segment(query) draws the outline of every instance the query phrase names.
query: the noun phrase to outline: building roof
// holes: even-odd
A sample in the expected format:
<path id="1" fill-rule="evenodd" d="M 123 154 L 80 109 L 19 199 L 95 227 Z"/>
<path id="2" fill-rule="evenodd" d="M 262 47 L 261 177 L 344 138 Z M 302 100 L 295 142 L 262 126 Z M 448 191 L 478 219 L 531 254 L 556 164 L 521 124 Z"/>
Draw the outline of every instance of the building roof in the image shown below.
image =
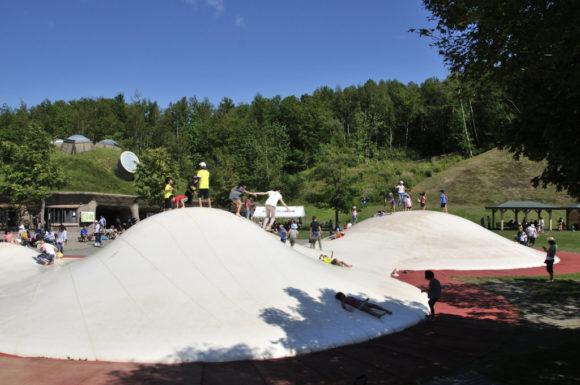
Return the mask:
<path id="1" fill-rule="evenodd" d="M 121 146 L 114 140 L 110 139 L 105 139 L 98 142 L 98 143 L 102 144 L 111 145 L 119 147 Z"/>
<path id="2" fill-rule="evenodd" d="M 66 139 L 65 141 L 77 143 L 84 143 L 91 142 L 91 140 L 82 135 L 76 134 L 78 135 L 73 135 Z"/>
<path id="3" fill-rule="evenodd" d="M 580 210 L 580 203 L 576 203 L 578 204 L 572 204 L 561 206 L 556 207 L 559 209 L 576 209 Z"/>
<path id="4" fill-rule="evenodd" d="M 552 205 L 539 202 L 529 201 L 507 201 L 502 203 L 484 207 L 487 209 L 540 209 L 544 210 L 549 209 L 558 209 L 558 207 Z"/>

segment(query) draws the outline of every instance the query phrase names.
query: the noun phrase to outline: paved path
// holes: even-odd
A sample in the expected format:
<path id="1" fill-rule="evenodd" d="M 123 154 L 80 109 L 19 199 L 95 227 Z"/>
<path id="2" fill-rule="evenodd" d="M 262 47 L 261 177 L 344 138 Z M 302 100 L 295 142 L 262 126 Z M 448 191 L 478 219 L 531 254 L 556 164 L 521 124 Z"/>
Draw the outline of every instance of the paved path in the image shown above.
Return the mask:
<path id="1" fill-rule="evenodd" d="M 60 385 L 77 384 L 89 385 L 114 384 L 260 384 L 399 384 L 425 380 L 438 376 L 446 376 L 470 369 L 478 360 L 505 345 L 517 334 L 517 310 L 503 298 L 472 285 L 453 280 L 454 276 L 545 275 L 545 269 L 541 268 L 492 271 L 435 271 L 436 275 L 446 287 L 441 303 L 437 305 L 439 316 L 435 322 L 424 322 L 400 332 L 362 343 L 296 357 L 274 360 L 219 363 L 197 363 L 177 365 L 150 365 L 146 364 L 67 361 L 49 359 L 0 356 L 0 384 Z M 580 254 L 558 252 L 563 261 L 555 266 L 556 274 L 580 272 Z M 420 287 L 426 283 L 421 272 L 410 272 L 398 278 Z M 493 384 L 479 376 L 469 374 L 474 380 L 462 383 Z M 58 322 L 53 322 L 51 327 L 58 327 Z M 454 382 L 432 382 L 439 384 Z"/>

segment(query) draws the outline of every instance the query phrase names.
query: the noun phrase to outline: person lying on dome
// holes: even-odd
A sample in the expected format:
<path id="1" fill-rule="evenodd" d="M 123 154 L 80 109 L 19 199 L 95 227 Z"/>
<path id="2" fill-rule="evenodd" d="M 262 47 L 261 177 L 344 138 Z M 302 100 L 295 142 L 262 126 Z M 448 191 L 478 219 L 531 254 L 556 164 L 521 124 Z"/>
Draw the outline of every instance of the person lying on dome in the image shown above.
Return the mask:
<path id="1" fill-rule="evenodd" d="M 357 309 L 367 313 L 379 319 L 386 314 L 392 315 L 392 312 L 378 305 L 369 302 L 368 303 L 369 299 L 361 300 L 355 297 L 347 296 L 341 292 L 336 292 L 335 298 L 341 301 L 341 305 L 344 310 L 351 312 Z M 375 311 L 375 309 L 383 312 L 381 313 Z"/>
<path id="2" fill-rule="evenodd" d="M 343 261 L 341 261 L 333 257 L 333 252 L 332 252 L 330 257 L 324 254 L 320 254 L 319 259 L 326 263 L 339 266 L 344 267 L 352 268 L 352 265 L 350 265 Z"/>

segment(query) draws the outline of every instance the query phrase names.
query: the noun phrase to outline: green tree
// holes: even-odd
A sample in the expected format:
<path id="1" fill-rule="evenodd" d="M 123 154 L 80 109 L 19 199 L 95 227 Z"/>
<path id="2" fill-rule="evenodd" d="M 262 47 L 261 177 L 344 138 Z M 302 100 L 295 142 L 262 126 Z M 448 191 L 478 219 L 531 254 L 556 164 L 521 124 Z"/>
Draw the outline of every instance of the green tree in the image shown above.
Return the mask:
<path id="1" fill-rule="evenodd" d="M 423 0 L 424 4 L 438 25 L 432 30 L 421 29 L 420 34 L 433 37 L 433 43 L 444 57 L 451 70 L 468 80 L 487 85 L 493 82 L 501 91 L 501 101 L 511 109 L 510 118 L 511 122 L 495 132 L 499 146 L 509 149 L 517 157 L 524 155 L 533 160 L 547 160 L 547 165 L 542 174 L 533 180 L 535 185 L 555 184 L 558 190 L 566 189 L 570 195 L 580 199 L 580 174 L 579 97 L 580 81 L 578 64 L 580 60 L 580 4 L 577 0 L 503 0 L 489 1 L 467 0 L 458 1 L 438 0 Z"/>
<path id="2" fill-rule="evenodd" d="M 166 150 L 165 146 L 160 148 L 148 149 L 143 152 L 140 158 L 140 162 L 137 167 L 134 182 L 135 190 L 139 198 L 146 200 L 151 205 L 155 205 L 162 206 L 163 202 L 163 193 L 165 186 L 165 179 L 170 176 L 174 181 L 173 188 L 178 189 L 177 183 L 179 179 L 177 163 Z"/>
<path id="3" fill-rule="evenodd" d="M 51 157 L 54 148 L 50 143 L 50 136 L 35 124 L 31 124 L 26 131 L 21 145 L 8 141 L 0 142 L 0 159 L 2 163 L 0 167 L 1 174 L 0 181 L 0 191 L 11 199 L 11 202 L 18 205 L 22 208 L 26 208 L 31 212 L 33 208 L 37 208 L 40 201 L 43 207 L 44 199 L 51 195 L 51 191 L 60 187 L 66 182 L 63 170 Z"/>
<path id="4" fill-rule="evenodd" d="M 315 167 L 313 175 L 321 185 L 308 195 L 308 201 L 319 207 L 335 209 L 335 223 L 339 224 L 339 212 L 348 213 L 355 199 L 359 197 L 360 193 L 355 189 L 356 175 L 349 174 L 349 167 L 356 165 L 356 156 L 349 147 L 338 148 L 332 145 L 325 145 L 321 151 L 321 159 Z"/>

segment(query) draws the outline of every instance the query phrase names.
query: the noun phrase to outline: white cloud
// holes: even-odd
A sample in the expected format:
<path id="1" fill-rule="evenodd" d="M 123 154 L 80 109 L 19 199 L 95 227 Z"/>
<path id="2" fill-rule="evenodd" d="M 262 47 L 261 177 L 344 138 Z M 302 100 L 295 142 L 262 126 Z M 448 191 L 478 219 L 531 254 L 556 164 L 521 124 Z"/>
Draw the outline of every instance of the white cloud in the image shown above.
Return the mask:
<path id="1" fill-rule="evenodd" d="M 235 19 L 235 25 L 239 27 L 244 27 L 245 25 L 245 20 L 243 16 L 237 16 Z"/>
<path id="2" fill-rule="evenodd" d="M 223 0 L 184 0 L 185 2 L 186 3 L 190 5 L 196 9 L 200 3 L 205 3 L 206 6 L 211 7 L 215 9 L 217 13 L 222 13 L 225 9 Z"/>
<path id="3" fill-rule="evenodd" d="M 219 13 L 223 12 L 224 11 L 224 7 L 223 0 L 206 0 L 206 4 L 211 7 L 215 8 L 215 10 Z"/>

